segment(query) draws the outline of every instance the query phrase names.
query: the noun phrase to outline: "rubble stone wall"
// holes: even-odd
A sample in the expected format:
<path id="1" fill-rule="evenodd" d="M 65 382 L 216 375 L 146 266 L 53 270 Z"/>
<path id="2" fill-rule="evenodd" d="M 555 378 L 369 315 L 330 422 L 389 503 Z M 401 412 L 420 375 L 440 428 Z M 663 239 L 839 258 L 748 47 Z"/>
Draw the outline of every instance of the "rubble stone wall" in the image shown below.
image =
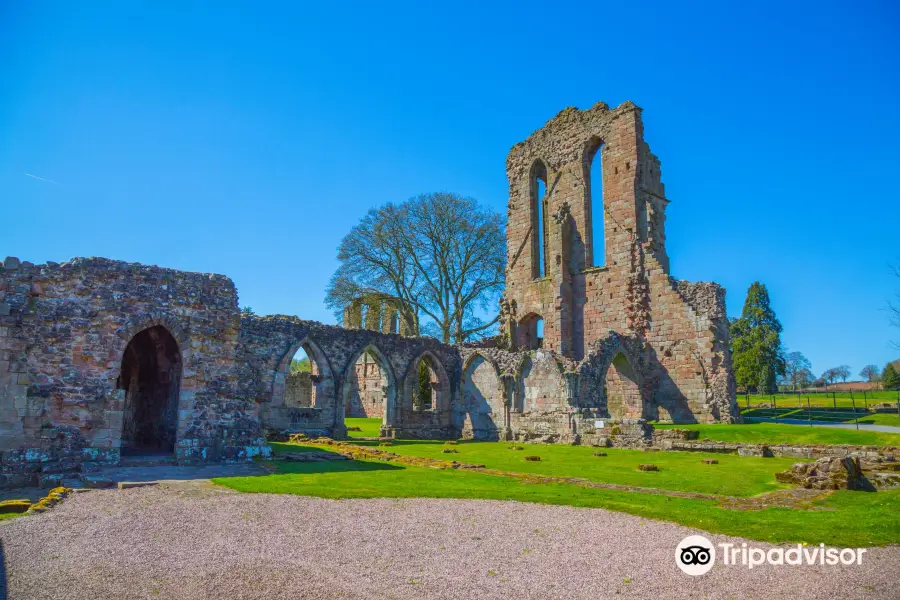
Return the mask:
<path id="1" fill-rule="evenodd" d="M 151 327 L 162 326 L 177 342 L 182 370 L 178 398 L 175 456 L 182 462 L 209 460 L 242 460 L 268 452 L 258 423 L 256 403 L 241 393 L 234 359 L 239 336 L 239 315 L 236 289 L 229 278 L 219 275 L 192 273 L 99 258 L 79 258 L 63 264 L 51 263 L 36 265 L 8 257 L 0 270 L 0 449 L 3 453 L 2 485 L 31 485 L 46 475 L 72 471 L 85 464 L 119 463 L 126 392 L 119 384 L 124 350 L 135 335 Z"/>
<path id="2" fill-rule="evenodd" d="M 312 375 L 308 372 L 295 372 L 288 373 L 285 379 L 285 389 L 284 400 L 285 406 L 298 407 L 310 407 L 313 405 L 312 390 L 313 392 Z"/>

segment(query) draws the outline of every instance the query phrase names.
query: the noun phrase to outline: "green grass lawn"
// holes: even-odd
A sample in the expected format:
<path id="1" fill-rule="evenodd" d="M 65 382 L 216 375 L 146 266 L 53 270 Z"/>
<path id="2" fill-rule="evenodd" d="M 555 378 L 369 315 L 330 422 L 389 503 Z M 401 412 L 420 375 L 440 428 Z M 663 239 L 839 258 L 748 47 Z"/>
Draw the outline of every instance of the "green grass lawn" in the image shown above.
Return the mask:
<path id="1" fill-rule="evenodd" d="M 805 393 L 799 393 L 800 400 L 805 407 L 808 399 L 811 406 L 842 407 L 863 407 L 869 404 L 887 402 L 895 403 L 900 401 L 900 393 L 896 391 L 866 391 L 865 395 L 861 392 L 851 392 Z M 794 406 L 798 405 L 798 393 L 779 393 L 774 395 L 776 405 L 784 404 Z M 749 405 L 773 402 L 773 395 L 769 394 L 749 394 Z M 748 396 L 740 392 L 737 396 L 737 402 L 742 408 L 747 406 Z"/>
<path id="2" fill-rule="evenodd" d="M 715 501 L 678 498 L 642 493 L 588 488 L 568 484 L 528 483 L 510 478 L 470 472 L 398 465 L 376 461 L 335 461 L 315 463 L 276 463 L 279 473 L 269 476 L 217 478 L 214 482 L 241 492 L 295 494 L 337 499 L 350 498 L 464 498 L 506 500 L 609 509 L 649 518 L 672 521 L 692 528 L 772 542 L 805 542 L 844 546 L 883 545 L 900 541 L 900 519 L 895 518 L 900 508 L 900 490 L 872 493 L 841 491 L 827 497 L 814 511 L 770 508 L 757 511 L 739 511 L 720 508 Z M 722 478 L 742 479 L 742 471 L 729 470 Z"/>
<path id="3" fill-rule="evenodd" d="M 890 446 L 900 446 L 900 434 L 885 433 L 850 429 L 769 423 L 751 423 L 749 424 L 700 424 L 684 425 L 654 424 L 657 429 L 677 428 L 696 430 L 700 432 L 700 439 L 706 438 L 714 441 L 777 444 L 839 444 Z"/>
<path id="4" fill-rule="evenodd" d="M 362 431 L 348 431 L 348 437 L 379 437 L 382 420 L 379 418 L 354 418 L 346 417 L 345 424 L 348 428 L 353 427 L 360 427 Z"/>
<path id="5" fill-rule="evenodd" d="M 364 460 L 301 463 L 277 461 L 280 452 L 329 451 L 324 447 L 273 443 L 277 473 L 268 476 L 219 478 L 215 482 L 241 492 L 297 494 L 333 499 L 368 498 L 458 498 L 508 500 L 615 510 L 643 517 L 675 522 L 696 529 L 771 542 L 803 542 L 851 547 L 900 543 L 900 489 L 873 493 L 838 491 L 817 503 L 814 510 L 778 508 L 758 510 L 735 510 L 721 507 L 716 500 L 672 497 L 654 493 L 600 489 L 564 483 L 545 483 L 470 471 L 409 466 L 388 462 Z M 440 441 L 395 441 L 387 450 L 398 454 L 480 464 L 502 471 L 550 476 L 577 477 L 592 481 L 660 489 L 746 497 L 781 488 L 773 474 L 789 467 L 796 459 L 743 457 L 718 454 L 638 451 L 606 448 L 607 457 L 595 457 L 591 447 L 493 442 L 460 442 L 451 446 Z M 898 435 L 774 424 L 743 425 L 661 425 L 657 427 L 682 427 L 701 430 L 700 436 L 724 441 L 816 443 L 899 444 Z M 346 421 L 364 429 L 356 436 L 377 436 L 380 419 L 350 419 Z M 654 463 L 662 469 L 658 472 L 638 472 L 639 463 Z M 701 459 L 712 456 L 721 462 L 716 465 L 702 465 Z M 524 461 L 526 455 L 541 456 L 540 462 Z M 378 442 L 357 440 L 358 445 L 374 445 Z M 443 454 L 443 448 L 453 448 L 458 452 Z M 513 445 L 523 446 L 524 450 L 510 450 Z"/>
<path id="6" fill-rule="evenodd" d="M 605 457 L 592 456 L 598 449 L 593 447 L 546 444 L 516 444 L 524 450 L 511 450 L 512 443 L 461 441 L 456 445 L 448 446 L 438 441 L 411 441 L 395 441 L 388 450 L 398 454 L 477 464 L 500 470 L 549 476 L 578 477 L 598 482 L 683 491 L 739 496 L 750 496 L 785 487 L 775 481 L 775 473 L 789 469 L 798 459 L 743 457 L 729 455 L 685 452 L 647 452 L 614 448 L 604 449 Z M 638 471 L 638 464 L 651 463 L 660 467 L 658 472 Z M 715 458 L 721 462 L 717 465 L 706 465 L 701 463 L 702 458 Z M 525 461 L 524 456 L 540 456 L 542 461 Z M 442 454 L 444 448 L 452 448 L 456 453 Z M 357 442 L 362 445 L 377 445 L 377 442 Z M 740 472 L 740 477 L 728 476 Z"/>

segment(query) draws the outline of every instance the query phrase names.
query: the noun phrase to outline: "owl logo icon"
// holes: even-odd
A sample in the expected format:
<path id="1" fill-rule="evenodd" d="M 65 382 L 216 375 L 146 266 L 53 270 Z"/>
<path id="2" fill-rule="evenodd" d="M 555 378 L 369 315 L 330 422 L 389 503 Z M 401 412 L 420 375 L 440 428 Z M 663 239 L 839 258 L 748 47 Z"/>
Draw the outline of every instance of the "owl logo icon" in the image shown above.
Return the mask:
<path id="1" fill-rule="evenodd" d="M 705 574 L 711 569 L 715 562 L 715 547 L 707 538 L 697 535 L 685 537 L 677 546 L 675 556 L 677 566 L 684 572 L 692 576 L 697 576 Z"/>

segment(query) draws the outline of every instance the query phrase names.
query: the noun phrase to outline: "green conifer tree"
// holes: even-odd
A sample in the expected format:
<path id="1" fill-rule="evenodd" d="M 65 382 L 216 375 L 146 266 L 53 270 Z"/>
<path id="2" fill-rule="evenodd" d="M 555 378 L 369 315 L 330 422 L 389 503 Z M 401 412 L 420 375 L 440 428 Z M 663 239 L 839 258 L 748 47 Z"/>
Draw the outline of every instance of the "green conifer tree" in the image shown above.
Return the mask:
<path id="1" fill-rule="evenodd" d="M 900 389 L 900 374 L 891 361 L 885 367 L 881 375 L 883 390 L 895 390 Z"/>
<path id="2" fill-rule="evenodd" d="M 764 393 L 775 392 L 777 377 L 785 372 L 785 364 L 781 349 L 780 335 L 782 328 L 771 307 L 768 292 L 764 284 L 755 281 L 749 288 L 741 317 L 731 323 L 731 344 L 735 377 L 738 386 L 748 390 Z"/>

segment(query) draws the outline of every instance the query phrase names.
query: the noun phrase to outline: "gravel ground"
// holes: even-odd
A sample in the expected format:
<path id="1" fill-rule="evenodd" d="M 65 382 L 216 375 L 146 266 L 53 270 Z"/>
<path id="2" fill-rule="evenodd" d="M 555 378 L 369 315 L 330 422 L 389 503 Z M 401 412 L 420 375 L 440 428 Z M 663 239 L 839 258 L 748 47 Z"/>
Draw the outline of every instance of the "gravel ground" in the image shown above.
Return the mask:
<path id="1" fill-rule="evenodd" d="M 10 599 L 211 598 L 218 600 L 267 599 L 488 598 L 543 599 L 556 598 L 899 598 L 900 547 L 870 549 L 861 566 L 727 567 L 719 563 L 701 578 L 684 575 L 674 564 L 675 547 L 682 538 L 696 532 L 679 526 L 602 510 L 508 502 L 461 500 L 328 500 L 295 496 L 240 494 L 197 483 L 79 493 L 47 513 L 0 522 L 0 536 L 5 554 Z M 746 541 L 722 536 L 709 536 L 714 543 Z"/>

